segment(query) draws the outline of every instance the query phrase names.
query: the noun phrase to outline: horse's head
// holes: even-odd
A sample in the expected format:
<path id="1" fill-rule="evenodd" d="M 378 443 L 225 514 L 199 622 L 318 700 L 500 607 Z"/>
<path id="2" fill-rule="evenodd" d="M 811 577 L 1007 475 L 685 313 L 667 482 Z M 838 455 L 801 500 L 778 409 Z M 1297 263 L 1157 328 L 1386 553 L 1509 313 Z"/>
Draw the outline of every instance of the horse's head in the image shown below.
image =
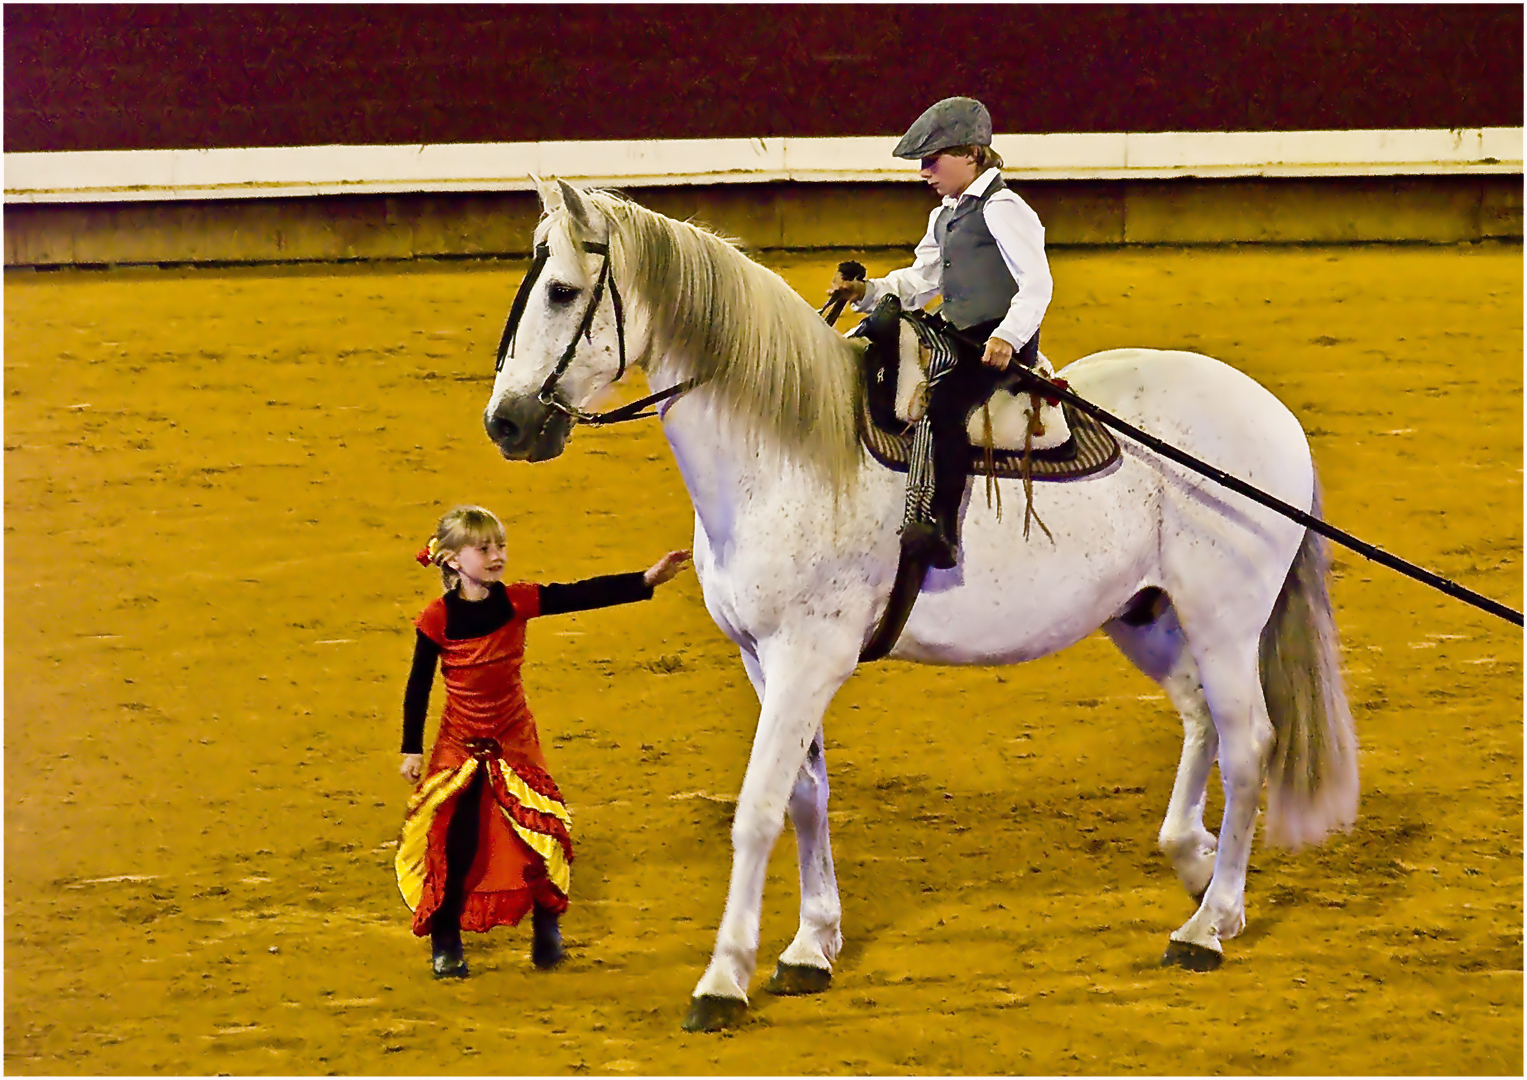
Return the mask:
<path id="1" fill-rule="evenodd" d="M 537 182 L 544 212 L 535 233 L 535 258 L 514 300 L 496 358 L 497 374 L 484 417 L 485 430 L 505 458 L 533 461 L 555 458 L 564 450 L 576 416 L 591 400 L 623 374 L 626 360 L 622 306 L 610 263 L 611 223 L 595 204 L 563 181 Z"/>

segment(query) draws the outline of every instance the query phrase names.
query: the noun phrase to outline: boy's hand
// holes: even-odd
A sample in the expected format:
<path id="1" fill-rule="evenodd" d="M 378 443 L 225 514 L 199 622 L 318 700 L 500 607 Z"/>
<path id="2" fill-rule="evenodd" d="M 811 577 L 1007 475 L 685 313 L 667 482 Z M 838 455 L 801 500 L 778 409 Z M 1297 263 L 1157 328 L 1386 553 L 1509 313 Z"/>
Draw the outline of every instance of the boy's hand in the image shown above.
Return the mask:
<path id="1" fill-rule="evenodd" d="M 399 771 L 401 776 L 408 781 L 416 783 L 422 775 L 423 761 L 423 754 L 403 754 Z"/>
<path id="2" fill-rule="evenodd" d="M 669 552 L 644 573 L 644 581 L 650 587 L 655 587 L 672 579 L 690 560 L 691 552 L 686 549 Z"/>
<path id="3" fill-rule="evenodd" d="M 981 362 L 999 369 L 1007 369 L 1014 355 L 1013 345 L 1003 339 L 993 336 L 987 340 Z"/>
<path id="4" fill-rule="evenodd" d="M 867 291 L 867 283 L 862 280 L 845 280 L 840 273 L 835 273 L 827 292 L 828 300 L 842 299 L 854 303 L 862 302 Z"/>

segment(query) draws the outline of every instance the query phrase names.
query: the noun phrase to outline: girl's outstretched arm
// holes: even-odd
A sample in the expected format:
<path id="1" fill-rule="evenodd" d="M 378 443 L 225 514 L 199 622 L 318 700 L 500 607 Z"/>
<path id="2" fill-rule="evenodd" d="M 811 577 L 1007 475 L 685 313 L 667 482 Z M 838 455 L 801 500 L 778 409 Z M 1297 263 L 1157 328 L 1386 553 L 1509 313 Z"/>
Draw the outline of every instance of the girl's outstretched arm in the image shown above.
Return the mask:
<path id="1" fill-rule="evenodd" d="M 656 586 L 673 578 L 690 559 L 690 551 L 678 550 L 669 553 L 646 571 L 601 576 L 574 583 L 540 585 L 537 615 L 551 615 L 575 612 L 650 599 Z"/>

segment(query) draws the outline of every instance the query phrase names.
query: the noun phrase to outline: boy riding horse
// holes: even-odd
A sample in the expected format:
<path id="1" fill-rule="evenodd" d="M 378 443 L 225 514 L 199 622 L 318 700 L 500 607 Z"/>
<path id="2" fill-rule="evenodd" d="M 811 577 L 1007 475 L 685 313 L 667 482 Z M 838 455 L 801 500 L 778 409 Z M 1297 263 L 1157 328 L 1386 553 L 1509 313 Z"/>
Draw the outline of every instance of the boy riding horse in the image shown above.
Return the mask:
<path id="1" fill-rule="evenodd" d="M 944 302 L 935 317 L 948 348 L 935 351 L 928 372 L 928 407 L 914 437 L 902 544 L 908 555 L 945 570 L 957 563 L 959 507 L 963 498 L 968 457 L 966 427 L 971 412 L 1004 382 L 1010 362 L 1032 367 L 1038 358 L 1038 330 L 1054 289 L 1044 249 L 1044 229 L 1035 213 L 1001 178 L 1002 158 L 991 149 L 992 123 L 986 107 L 972 98 L 951 96 L 930 107 L 911 126 L 893 151 L 895 157 L 920 161 L 920 176 L 943 197 L 915 251 L 914 265 L 868 281 L 833 280 L 828 296 L 851 300 L 855 311 L 870 312 L 883 297 L 896 296 L 905 309 L 918 309 L 940 294 Z"/>

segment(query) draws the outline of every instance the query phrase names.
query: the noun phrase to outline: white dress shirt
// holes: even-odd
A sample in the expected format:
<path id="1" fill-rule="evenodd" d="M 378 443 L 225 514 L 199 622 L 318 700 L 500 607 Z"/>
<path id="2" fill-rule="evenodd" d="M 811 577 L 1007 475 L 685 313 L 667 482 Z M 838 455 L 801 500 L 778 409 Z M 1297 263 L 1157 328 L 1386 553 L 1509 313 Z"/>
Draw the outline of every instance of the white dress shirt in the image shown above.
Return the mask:
<path id="1" fill-rule="evenodd" d="M 1034 211 L 1009 188 L 994 193 L 985 205 L 985 221 L 1007 268 L 1019 286 L 1006 315 L 992 334 L 1019 349 L 1037 332 L 1054 290 L 1044 247 L 1044 228 Z M 934 224 L 944 208 L 958 206 L 960 199 L 979 199 L 998 175 L 997 168 L 989 168 L 976 178 L 960 196 L 941 199 L 941 205 L 930 213 L 927 231 L 916 247 L 914 265 L 867 281 L 865 298 L 852 306 L 858 311 L 868 312 L 883 295 L 896 294 L 905 309 L 920 309 L 942 290 L 942 256 L 934 235 Z"/>

